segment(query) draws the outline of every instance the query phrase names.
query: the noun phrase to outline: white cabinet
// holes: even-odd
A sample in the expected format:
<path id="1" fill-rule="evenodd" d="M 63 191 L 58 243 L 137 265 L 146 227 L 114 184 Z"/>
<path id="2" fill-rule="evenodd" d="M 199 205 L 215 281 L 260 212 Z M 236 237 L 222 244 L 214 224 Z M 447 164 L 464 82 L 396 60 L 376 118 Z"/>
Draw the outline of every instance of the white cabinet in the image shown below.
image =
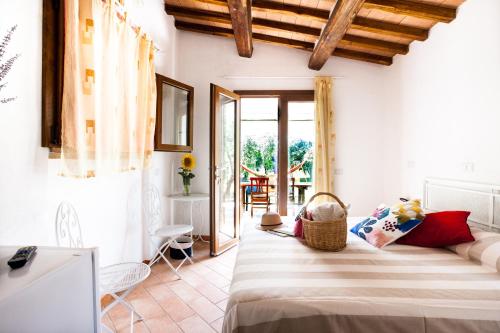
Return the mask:
<path id="1" fill-rule="evenodd" d="M 7 261 L 13 256 L 17 249 L 16 247 L 0 247 L 0 332 L 13 332 L 17 333 L 32 332 L 40 333 L 95 332 L 100 332 L 100 301 L 98 275 L 97 249 L 75 249 L 44 247 L 39 247 L 37 253 L 28 264 L 22 268 L 13 270 L 7 265 Z"/>

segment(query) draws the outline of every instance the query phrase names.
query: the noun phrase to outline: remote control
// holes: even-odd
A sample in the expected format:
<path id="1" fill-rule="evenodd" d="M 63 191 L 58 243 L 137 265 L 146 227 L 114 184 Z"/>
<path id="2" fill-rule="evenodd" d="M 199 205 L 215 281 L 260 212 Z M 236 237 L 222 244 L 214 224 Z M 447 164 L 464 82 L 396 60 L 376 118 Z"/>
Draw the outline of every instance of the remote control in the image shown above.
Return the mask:
<path id="1" fill-rule="evenodd" d="M 8 265 L 13 269 L 15 269 L 23 267 L 33 256 L 36 252 L 37 248 L 36 246 L 29 246 L 27 247 L 23 247 L 18 249 L 15 255 L 8 261 Z"/>

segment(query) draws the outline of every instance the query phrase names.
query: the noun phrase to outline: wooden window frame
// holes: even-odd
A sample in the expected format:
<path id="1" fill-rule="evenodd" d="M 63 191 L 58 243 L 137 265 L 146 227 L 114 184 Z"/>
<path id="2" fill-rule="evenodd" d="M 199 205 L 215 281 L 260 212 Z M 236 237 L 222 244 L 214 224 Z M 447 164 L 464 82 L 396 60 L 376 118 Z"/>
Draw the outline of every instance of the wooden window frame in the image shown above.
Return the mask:
<path id="1" fill-rule="evenodd" d="M 64 0 L 43 0 L 42 52 L 42 115 L 41 146 L 46 147 L 56 151 L 61 147 L 61 118 L 63 87 L 64 59 Z"/>
<path id="2" fill-rule="evenodd" d="M 287 216 L 288 198 L 287 192 L 288 190 L 288 177 L 279 176 L 288 173 L 288 102 L 301 102 L 314 101 L 314 90 L 238 90 L 234 92 L 244 98 L 278 98 L 278 211 L 280 215 Z"/>

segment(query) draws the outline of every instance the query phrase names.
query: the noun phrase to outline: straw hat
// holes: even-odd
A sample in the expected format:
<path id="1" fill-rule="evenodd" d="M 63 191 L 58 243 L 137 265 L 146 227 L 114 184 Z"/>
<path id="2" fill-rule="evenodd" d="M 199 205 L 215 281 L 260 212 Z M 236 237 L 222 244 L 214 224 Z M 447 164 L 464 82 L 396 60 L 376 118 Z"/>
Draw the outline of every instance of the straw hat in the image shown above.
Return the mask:
<path id="1" fill-rule="evenodd" d="M 282 225 L 283 224 L 281 220 L 281 218 L 279 214 L 275 212 L 266 212 L 266 213 L 262 215 L 261 223 L 260 224 L 256 224 L 256 228 L 262 230 L 268 230 L 273 229 Z"/>

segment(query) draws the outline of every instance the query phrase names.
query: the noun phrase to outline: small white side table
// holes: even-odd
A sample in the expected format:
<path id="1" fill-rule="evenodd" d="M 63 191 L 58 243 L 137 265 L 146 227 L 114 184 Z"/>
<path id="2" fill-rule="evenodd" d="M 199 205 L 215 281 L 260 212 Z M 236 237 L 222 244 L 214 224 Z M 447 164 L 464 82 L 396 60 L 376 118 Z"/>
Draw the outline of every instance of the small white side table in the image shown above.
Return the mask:
<path id="1" fill-rule="evenodd" d="M 190 223 L 194 229 L 193 220 L 193 213 L 194 203 L 198 202 L 199 212 L 201 223 L 203 226 L 203 214 L 201 208 L 201 202 L 209 200 L 209 195 L 204 193 L 192 193 L 188 196 L 181 194 L 171 195 L 167 197 L 172 200 L 171 211 L 171 218 L 172 222 L 175 215 L 175 207 L 174 202 L 188 202 L 190 205 L 189 213 L 190 211 Z M 193 241 L 197 240 L 201 240 L 203 242 L 209 242 L 202 239 L 201 234 L 201 226 L 198 235 L 195 237 L 193 237 Z"/>

